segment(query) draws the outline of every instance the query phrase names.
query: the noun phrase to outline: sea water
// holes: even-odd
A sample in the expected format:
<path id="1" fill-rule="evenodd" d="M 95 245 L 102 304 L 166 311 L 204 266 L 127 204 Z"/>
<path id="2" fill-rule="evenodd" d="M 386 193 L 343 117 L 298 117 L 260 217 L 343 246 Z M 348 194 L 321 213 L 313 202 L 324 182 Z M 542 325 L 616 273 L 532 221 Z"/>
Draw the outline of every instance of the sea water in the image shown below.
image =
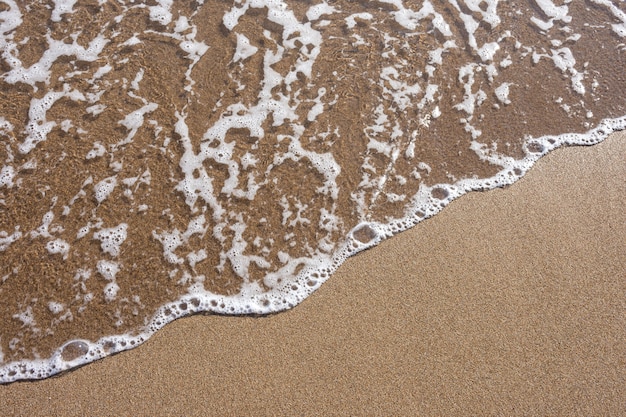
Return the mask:
<path id="1" fill-rule="evenodd" d="M 42 378 L 141 344 L 164 325 L 181 316 L 202 312 L 235 315 L 272 313 L 294 307 L 319 287 L 348 257 L 426 219 L 463 194 L 511 184 L 524 175 L 541 156 L 562 145 L 595 144 L 626 125 L 626 2 L 619 0 L 558 1 L 402 0 L 357 1 L 339 0 L 132 1 L 94 0 L 0 1 L 0 382 Z"/>

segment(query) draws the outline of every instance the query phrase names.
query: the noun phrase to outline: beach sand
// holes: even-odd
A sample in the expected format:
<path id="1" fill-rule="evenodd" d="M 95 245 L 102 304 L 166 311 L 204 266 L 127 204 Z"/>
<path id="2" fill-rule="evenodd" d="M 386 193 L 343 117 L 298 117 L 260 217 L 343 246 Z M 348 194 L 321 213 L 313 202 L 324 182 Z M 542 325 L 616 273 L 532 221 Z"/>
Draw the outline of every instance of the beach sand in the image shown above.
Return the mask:
<path id="1" fill-rule="evenodd" d="M 508 188 L 467 194 L 431 219 L 347 261 L 322 288 L 293 310 L 267 317 L 194 316 L 169 324 L 143 346 L 50 379 L 0 386 L 0 415 L 461 415 L 480 414 L 511 415 L 618 415 L 626 410 L 626 133 L 618 133 L 597 146 L 560 149 L 543 158 L 523 179 Z"/>

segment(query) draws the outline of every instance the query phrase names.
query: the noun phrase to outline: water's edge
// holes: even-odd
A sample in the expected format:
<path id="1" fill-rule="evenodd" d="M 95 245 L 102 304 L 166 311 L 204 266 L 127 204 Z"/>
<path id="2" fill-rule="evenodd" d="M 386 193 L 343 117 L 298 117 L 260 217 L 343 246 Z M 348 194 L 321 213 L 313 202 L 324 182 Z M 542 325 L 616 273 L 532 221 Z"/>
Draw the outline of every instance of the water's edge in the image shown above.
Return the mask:
<path id="1" fill-rule="evenodd" d="M 512 184 L 523 177 L 540 158 L 553 150 L 566 146 L 586 146 L 598 144 L 615 132 L 626 129 L 626 116 L 617 118 L 605 119 L 595 128 L 583 134 L 566 134 L 528 139 L 525 145 L 526 157 L 520 160 L 494 155 L 483 155 L 486 160 L 503 168 L 494 176 L 486 179 L 464 179 L 452 184 L 440 184 L 430 187 L 422 186 L 413 201 L 411 209 L 406 217 L 386 224 L 374 223 L 360 223 L 346 237 L 342 245 L 330 257 L 314 259 L 294 280 L 269 292 L 258 295 L 242 293 L 232 296 L 219 296 L 201 289 L 192 290 L 176 301 L 168 303 L 160 307 L 148 325 L 137 334 L 124 334 L 105 336 L 94 342 L 86 340 L 75 340 L 69 341 L 56 350 L 50 358 L 9 362 L 0 368 L 0 385 L 22 380 L 43 379 L 87 364 L 111 355 L 139 346 L 167 324 L 179 318 L 200 313 L 209 313 L 225 315 L 265 315 L 285 311 L 298 305 L 324 283 L 346 259 L 416 225 L 422 221 L 435 215 L 451 202 L 471 191 L 486 191 Z M 294 284 L 299 287 L 299 291 L 293 291 Z"/>

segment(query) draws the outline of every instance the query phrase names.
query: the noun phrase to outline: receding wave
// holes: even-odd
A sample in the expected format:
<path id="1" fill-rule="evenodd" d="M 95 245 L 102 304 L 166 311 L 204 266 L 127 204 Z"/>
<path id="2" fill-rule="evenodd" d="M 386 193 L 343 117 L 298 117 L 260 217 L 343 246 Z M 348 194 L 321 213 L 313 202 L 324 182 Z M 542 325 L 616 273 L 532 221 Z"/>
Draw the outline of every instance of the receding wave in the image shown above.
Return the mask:
<path id="1" fill-rule="evenodd" d="M 0 382 L 42 378 L 140 344 L 173 319 L 198 312 L 226 314 L 264 314 L 292 308 L 313 292 L 348 257 L 426 219 L 468 191 L 490 189 L 515 182 L 546 152 L 566 144 L 595 144 L 626 125 L 624 69 L 626 65 L 626 7 L 624 1 L 567 1 L 533 0 L 516 2 L 467 0 L 291 1 L 270 0 L 200 1 L 0 1 L 0 324 Z"/>

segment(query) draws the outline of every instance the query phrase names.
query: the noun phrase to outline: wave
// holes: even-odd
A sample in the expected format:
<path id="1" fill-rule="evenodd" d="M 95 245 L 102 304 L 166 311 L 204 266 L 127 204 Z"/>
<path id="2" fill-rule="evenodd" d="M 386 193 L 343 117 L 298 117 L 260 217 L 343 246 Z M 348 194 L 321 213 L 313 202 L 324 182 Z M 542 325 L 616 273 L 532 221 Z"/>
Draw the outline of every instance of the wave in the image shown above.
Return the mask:
<path id="1" fill-rule="evenodd" d="M 0 14 L 3 101 L 0 105 L 0 132 L 4 146 L 0 176 L 0 265 L 1 287 L 0 383 L 45 377 L 139 345 L 173 319 L 200 312 L 234 315 L 270 314 L 294 307 L 318 288 L 347 258 L 429 218 L 466 192 L 506 186 L 521 178 L 541 156 L 562 145 L 591 145 L 626 127 L 626 114 L 621 77 L 626 19 L 622 4 L 599 0 L 558 5 L 547 0 L 510 3 L 465 1 L 286 2 L 271 0 L 236 1 L 231 4 L 178 3 L 162 0 L 153 3 L 56 4 L 52 10 L 36 2 L 23 5 L 8 0 Z"/>

